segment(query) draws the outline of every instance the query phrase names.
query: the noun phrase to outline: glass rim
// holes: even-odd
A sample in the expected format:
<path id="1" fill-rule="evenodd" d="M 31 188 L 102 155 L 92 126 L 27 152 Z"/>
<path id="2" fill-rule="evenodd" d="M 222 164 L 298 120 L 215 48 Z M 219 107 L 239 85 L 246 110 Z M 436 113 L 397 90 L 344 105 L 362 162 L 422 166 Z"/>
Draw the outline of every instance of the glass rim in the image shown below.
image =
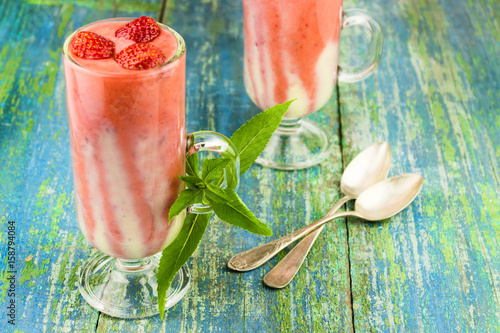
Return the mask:
<path id="1" fill-rule="evenodd" d="M 77 29 L 68 36 L 64 42 L 62 51 L 65 58 L 72 64 L 90 73 L 109 76 L 114 76 L 121 77 L 119 76 L 127 77 L 131 75 L 148 75 L 154 73 L 175 62 L 181 58 L 185 54 L 186 50 L 185 42 L 181 35 L 171 28 L 163 23 L 157 22 L 160 27 L 172 33 L 177 41 L 177 47 L 176 51 L 171 58 L 161 65 L 147 70 L 130 70 L 130 73 L 112 73 L 91 69 L 76 62 L 71 56 L 69 50 L 69 45 L 74 36 L 79 32 L 91 26 L 105 22 L 114 21 L 120 21 L 129 22 L 137 18 L 129 17 L 119 17 L 117 18 L 111 18 L 95 21 L 85 25 Z"/>

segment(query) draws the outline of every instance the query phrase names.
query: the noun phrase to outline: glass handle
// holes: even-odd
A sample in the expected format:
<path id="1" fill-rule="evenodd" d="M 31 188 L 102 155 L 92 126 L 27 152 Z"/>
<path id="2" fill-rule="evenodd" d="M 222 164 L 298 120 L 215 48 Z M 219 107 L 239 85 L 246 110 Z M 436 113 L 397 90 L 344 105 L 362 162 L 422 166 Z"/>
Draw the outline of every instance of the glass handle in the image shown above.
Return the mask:
<path id="1" fill-rule="evenodd" d="M 339 82 L 344 82 L 351 83 L 363 80 L 373 73 L 379 65 L 382 53 L 383 45 L 383 34 L 381 26 L 377 19 L 371 14 L 363 10 L 355 9 L 343 11 L 342 29 L 355 25 L 362 25 L 369 29 L 370 33 L 370 40 L 367 58 L 362 64 L 357 66 L 346 68 L 339 66 L 339 74 L 338 78 Z"/>
<path id="2" fill-rule="evenodd" d="M 187 155 L 192 155 L 195 153 L 202 151 L 209 151 L 219 153 L 222 157 L 231 159 L 232 161 L 226 168 L 224 172 L 224 179 L 220 186 L 224 188 L 230 187 L 236 191 L 239 184 L 239 177 L 240 163 L 238 150 L 231 140 L 220 133 L 208 131 L 199 131 L 188 134 L 187 151 Z M 212 213 L 212 211 L 208 206 L 201 204 L 196 204 L 189 207 L 189 212 L 199 214 L 203 214 Z"/>

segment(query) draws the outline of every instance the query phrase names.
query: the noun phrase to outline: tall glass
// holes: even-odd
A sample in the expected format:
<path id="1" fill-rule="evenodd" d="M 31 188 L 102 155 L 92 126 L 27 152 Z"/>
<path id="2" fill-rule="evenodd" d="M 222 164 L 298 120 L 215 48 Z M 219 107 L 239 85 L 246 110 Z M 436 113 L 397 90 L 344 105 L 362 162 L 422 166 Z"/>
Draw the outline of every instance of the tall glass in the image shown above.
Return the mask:
<path id="1" fill-rule="evenodd" d="M 373 16 L 362 10 L 342 11 L 342 0 L 243 0 L 244 24 L 244 80 L 247 93 L 253 102 L 261 109 L 266 109 L 276 104 L 295 99 L 277 130 L 256 162 L 272 168 L 290 170 L 306 168 L 324 160 L 330 152 L 332 142 L 331 135 L 319 126 L 302 118 L 322 108 L 331 96 L 337 80 L 344 82 L 354 82 L 362 80 L 369 76 L 377 67 L 381 57 L 383 38 L 380 25 Z M 340 30 L 352 25 L 361 25 L 367 27 L 371 35 L 368 54 L 364 62 L 355 67 L 338 70 L 338 53 Z"/>
<path id="2" fill-rule="evenodd" d="M 185 158 L 189 147 L 189 153 L 202 150 L 215 151 L 237 159 L 237 149 L 228 139 L 218 133 L 206 132 L 186 133 L 185 118 L 185 45 L 181 36 L 170 28 L 160 24 L 161 34 L 153 41 L 158 47 L 167 49 L 167 61 L 159 67 L 147 70 L 132 70 L 119 67 L 114 59 L 92 60 L 78 58 L 68 47 L 74 35 L 82 30 L 104 34 L 106 29 L 114 31 L 133 19 L 120 18 L 100 21 L 84 26 L 68 37 L 64 45 L 64 62 L 77 220 L 83 235 L 100 253 L 86 261 L 80 271 L 79 286 L 82 295 L 91 306 L 109 315 L 124 318 L 146 317 L 158 313 L 156 273 L 161 251 L 172 243 L 182 228 L 186 213 L 181 214 L 168 222 L 168 212 L 183 187 L 178 175 L 185 175 Z M 187 267 L 183 267 L 177 274 L 167 295 L 166 308 L 172 306 L 182 298 L 188 289 L 190 279 Z M 115 40 L 117 49 L 125 47 L 122 41 Z"/>

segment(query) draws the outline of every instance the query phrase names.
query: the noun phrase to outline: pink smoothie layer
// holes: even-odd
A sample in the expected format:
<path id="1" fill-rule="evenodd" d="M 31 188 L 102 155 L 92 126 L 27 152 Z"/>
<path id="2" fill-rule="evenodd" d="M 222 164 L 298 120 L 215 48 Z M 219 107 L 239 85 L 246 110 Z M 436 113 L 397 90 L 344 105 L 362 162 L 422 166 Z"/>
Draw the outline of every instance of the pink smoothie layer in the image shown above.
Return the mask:
<path id="1" fill-rule="evenodd" d="M 79 225 L 84 235 L 99 251 L 118 258 L 137 259 L 152 255 L 160 251 L 173 241 L 182 226 L 183 216 L 168 222 L 168 212 L 181 190 L 181 183 L 177 176 L 184 174 L 186 138 L 185 127 L 185 54 L 173 62 L 160 68 L 145 70 L 134 70 L 124 69 L 112 59 L 88 60 L 78 58 L 70 53 L 66 55 L 72 58 L 77 64 L 64 57 L 68 107 L 77 217 Z M 115 42 L 117 48 L 116 53 L 133 42 L 114 37 L 115 31 L 127 22 L 105 21 L 84 29 L 93 31 Z M 162 30 L 161 34 L 151 43 L 160 48 L 169 60 L 177 49 L 177 40 L 170 31 Z"/>
<path id="2" fill-rule="evenodd" d="M 288 0 L 243 0 L 245 44 L 244 71 L 245 86 L 248 94 L 255 104 L 262 109 L 266 109 L 276 104 L 295 99 L 285 117 L 290 118 L 302 117 L 318 110 L 327 102 L 331 95 L 336 81 L 339 32 L 341 24 L 342 0 L 312 0 L 308 1 Z"/>

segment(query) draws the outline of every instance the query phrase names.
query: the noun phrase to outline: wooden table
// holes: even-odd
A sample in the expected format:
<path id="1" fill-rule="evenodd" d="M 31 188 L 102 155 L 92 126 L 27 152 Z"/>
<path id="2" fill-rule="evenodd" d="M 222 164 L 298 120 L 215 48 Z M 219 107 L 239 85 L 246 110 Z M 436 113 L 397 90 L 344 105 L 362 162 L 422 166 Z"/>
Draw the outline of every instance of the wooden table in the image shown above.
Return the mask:
<path id="1" fill-rule="evenodd" d="M 121 320 L 96 312 L 82 299 L 76 286 L 77 272 L 83 261 L 94 252 L 76 226 L 61 51 L 64 38 L 77 27 L 102 18 L 148 15 L 161 19 L 183 35 L 188 47 L 187 96 L 188 130 L 212 129 L 229 135 L 256 112 L 245 92 L 242 77 L 242 10 L 240 0 L 160 1 L 0 0 L 0 154 L 0 309 L 0 332 L 21 332 L 198 332 L 221 331 L 250 332 L 500 332 L 500 2 L 496 0 L 386 0 L 382 1 L 346 0 L 343 8 L 363 8 L 379 15 L 385 30 L 384 56 L 377 73 L 359 84 L 341 84 L 325 108 L 309 117 L 328 125 L 335 137 L 335 150 L 324 163 L 306 170 L 290 172 L 276 171 L 255 166 L 243 177 L 239 192 L 245 202 L 270 226 L 277 237 L 322 216 L 339 197 L 339 183 L 343 167 L 361 150 L 375 141 L 388 140 L 393 152 L 391 175 L 415 171 L 425 178 L 423 190 L 411 206 L 393 218 L 373 224 L 354 219 L 340 220 L 326 227 L 298 275 L 288 287 L 278 291 L 265 288 L 260 280 L 279 258 L 264 267 L 244 274 L 227 271 L 226 262 L 234 254 L 267 241 L 263 238 L 229 226 L 213 218 L 197 252 L 188 262 L 194 282 L 185 298 L 168 312 L 162 323 L 158 316 L 140 320 Z M 9 221 L 14 221 L 16 246 L 15 279 L 16 326 L 9 325 L 6 307 L 12 298 L 8 294 L 10 276 L 7 255 Z"/>

